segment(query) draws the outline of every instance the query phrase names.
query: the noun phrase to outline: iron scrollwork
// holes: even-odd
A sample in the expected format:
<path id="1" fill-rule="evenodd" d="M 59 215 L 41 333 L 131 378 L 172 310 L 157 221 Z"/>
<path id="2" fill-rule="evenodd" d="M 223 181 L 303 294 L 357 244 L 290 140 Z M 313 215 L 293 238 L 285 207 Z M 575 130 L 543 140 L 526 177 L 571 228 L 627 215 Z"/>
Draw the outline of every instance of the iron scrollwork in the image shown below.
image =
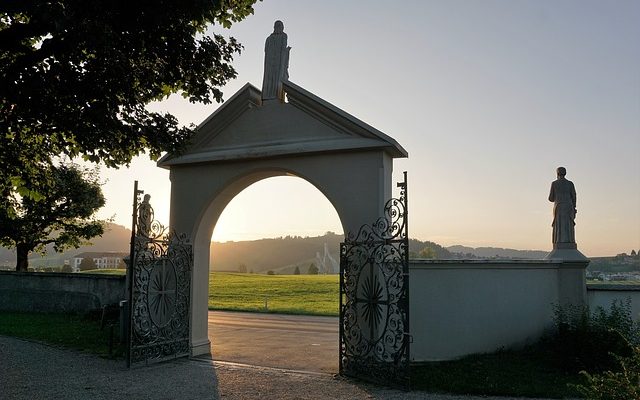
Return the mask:
<path id="1" fill-rule="evenodd" d="M 134 219 L 130 279 L 129 286 L 131 307 L 130 312 L 129 365 L 140 364 L 147 364 L 189 355 L 189 314 L 191 273 L 193 260 L 192 247 L 186 235 L 178 235 L 155 220 L 153 209 L 149 203 L 149 197 L 147 194 L 142 202 L 136 197 L 136 210 Z"/>
<path id="2" fill-rule="evenodd" d="M 409 384 L 409 338 L 408 269 L 408 228 L 406 172 L 403 181 L 397 185 L 401 188 L 400 197 L 389 200 L 384 207 L 384 215 L 373 224 L 362 226 L 356 234 L 348 234 L 340 249 L 341 274 L 340 293 L 340 374 L 394 386 L 407 388 Z"/>

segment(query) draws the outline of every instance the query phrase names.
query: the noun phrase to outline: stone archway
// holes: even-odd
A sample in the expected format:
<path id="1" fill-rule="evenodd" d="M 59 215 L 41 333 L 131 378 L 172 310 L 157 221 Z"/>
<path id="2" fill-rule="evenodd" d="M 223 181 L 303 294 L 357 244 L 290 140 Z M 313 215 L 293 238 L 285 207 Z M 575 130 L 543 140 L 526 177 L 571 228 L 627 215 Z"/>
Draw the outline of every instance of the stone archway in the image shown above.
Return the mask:
<path id="1" fill-rule="evenodd" d="M 213 229 L 222 211 L 232 198 L 249 185 L 265 178 L 284 175 L 293 175 L 305 179 L 325 195 L 337 211 L 345 233 L 356 231 L 361 226 L 376 220 L 381 215 L 385 202 L 391 197 L 393 157 L 407 157 L 407 152 L 393 139 L 289 81 L 284 81 L 283 90 L 288 101 L 262 101 L 262 93 L 251 84 L 246 85 L 199 126 L 190 146 L 182 154 L 165 156 L 157 163 L 161 167 L 170 169 L 171 189 L 170 226 L 178 232 L 190 235 L 194 246 L 194 266 L 191 290 L 191 354 L 196 355 L 210 352 L 207 321 L 209 246 Z"/>

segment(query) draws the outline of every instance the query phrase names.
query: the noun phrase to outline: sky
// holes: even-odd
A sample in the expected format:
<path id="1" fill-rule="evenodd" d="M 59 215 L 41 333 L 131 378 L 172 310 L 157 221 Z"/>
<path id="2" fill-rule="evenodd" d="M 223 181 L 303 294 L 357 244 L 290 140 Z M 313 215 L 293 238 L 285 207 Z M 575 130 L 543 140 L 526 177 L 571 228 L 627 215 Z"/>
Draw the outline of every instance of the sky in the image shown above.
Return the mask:
<path id="1" fill-rule="evenodd" d="M 397 140 L 409 153 L 409 158 L 394 160 L 394 181 L 401 181 L 402 171 L 408 171 L 410 206 L 410 236 L 444 245 L 486 246 L 544 250 L 551 250 L 552 204 L 547 199 L 557 166 L 565 166 L 577 190 L 576 242 L 586 256 L 606 256 L 640 249 L 640 22 L 640 1 L 557 0 L 405 1 L 392 8 L 388 1 L 337 1 L 266 0 L 255 5 L 255 14 L 228 30 L 215 26 L 210 31 L 237 38 L 245 47 L 233 63 L 239 76 L 223 88 L 227 100 L 247 82 L 261 88 L 265 38 L 272 32 L 275 19 L 283 20 L 291 52 L 288 79 Z M 213 240 L 244 240 L 291 235 L 312 236 L 331 231 L 342 233 L 339 217 L 327 199 L 309 183 L 293 176 L 262 180 L 239 194 L 226 208 L 214 229 Z M 151 195 L 158 219 L 168 221 L 170 184 L 168 173 L 143 156 L 135 160 L 129 169 L 102 169 L 107 206 L 98 214 L 103 218 L 113 216 L 118 224 L 130 226 L 133 179 L 139 180 L 141 188 Z M 191 104 L 177 95 L 148 108 L 174 114 L 182 124 L 199 124 L 220 105 Z"/>

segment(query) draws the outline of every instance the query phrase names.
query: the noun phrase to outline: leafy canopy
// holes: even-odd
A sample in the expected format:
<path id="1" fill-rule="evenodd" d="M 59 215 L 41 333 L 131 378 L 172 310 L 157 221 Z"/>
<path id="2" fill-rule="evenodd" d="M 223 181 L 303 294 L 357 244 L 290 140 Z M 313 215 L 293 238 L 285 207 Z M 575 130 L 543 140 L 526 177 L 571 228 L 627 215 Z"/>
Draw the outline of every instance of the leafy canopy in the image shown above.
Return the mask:
<path id="1" fill-rule="evenodd" d="M 97 175 L 97 171 L 88 171 L 74 164 L 63 164 L 49 168 L 49 173 L 52 179 L 45 188 L 42 198 L 36 200 L 16 195 L 10 198 L 5 207 L 0 208 L 0 245 L 17 248 L 17 270 L 27 270 L 27 254 L 32 251 L 45 252 L 47 245 L 52 244 L 55 251 L 62 251 L 71 247 L 78 247 L 89 239 L 102 234 L 104 230 L 104 223 L 94 218 L 95 212 L 104 205 L 105 201 Z"/>
<path id="2" fill-rule="evenodd" d="M 23 196 L 38 197 L 41 192 L 39 185 L 52 177 L 41 172 L 58 155 L 78 156 L 113 167 L 129 163 L 135 155 L 146 152 L 155 160 L 163 151 L 178 152 L 192 134 L 192 128 L 180 127 L 175 116 L 148 111 L 144 106 L 178 92 L 191 101 L 207 103 L 222 100 L 221 86 L 237 75 L 231 64 L 233 54 L 240 52 L 241 46 L 234 38 L 204 34 L 209 25 L 218 24 L 227 27 L 253 13 L 254 0 L 159 0 L 153 1 L 91 0 L 5 0 L 0 3 L 0 174 L 0 188 L 6 198 L 11 187 Z"/>

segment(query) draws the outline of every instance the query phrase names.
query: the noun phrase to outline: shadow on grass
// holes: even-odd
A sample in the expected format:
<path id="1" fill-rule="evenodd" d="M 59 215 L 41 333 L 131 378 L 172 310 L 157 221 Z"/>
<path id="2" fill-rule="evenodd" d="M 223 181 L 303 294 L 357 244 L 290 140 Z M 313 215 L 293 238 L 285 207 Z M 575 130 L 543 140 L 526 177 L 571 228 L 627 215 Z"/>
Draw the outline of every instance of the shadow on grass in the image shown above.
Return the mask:
<path id="1" fill-rule="evenodd" d="M 100 314 L 83 314 L 32 313 L 0 312 L 0 335 L 10 336 L 73 349 L 98 355 L 102 357 L 113 358 L 124 358 L 124 346 L 119 344 L 119 325 L 101 327 Z M 110 353 L 109 342 L 111 338 L 113 346 Z"/>
<path id="2" fill-rule="evenodd" d="M 541 344 L 521 350 L 500 351 L 495 353 L 469 356 L 458 360 L 452 361 L 421 363 L 412 367 L 412 389 L 433 392 L 441 392 L 459 394 L 551 398 L 577 398 L 582 397 L 573 385 L 585 383 L 583 377 L 574 372 L 567 372 L 558 366 L 557 359 L 548 347 Z"/>

